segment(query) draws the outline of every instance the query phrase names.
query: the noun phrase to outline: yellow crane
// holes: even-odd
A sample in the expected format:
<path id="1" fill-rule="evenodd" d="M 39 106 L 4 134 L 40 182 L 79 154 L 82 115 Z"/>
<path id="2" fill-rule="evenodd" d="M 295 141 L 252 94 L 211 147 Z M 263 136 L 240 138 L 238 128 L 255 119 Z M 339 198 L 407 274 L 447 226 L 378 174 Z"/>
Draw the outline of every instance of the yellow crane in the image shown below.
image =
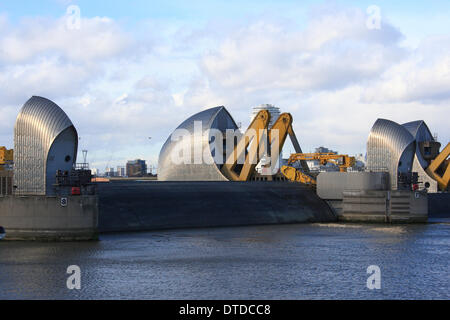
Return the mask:
<path id="1" fill-rule="evenodd" d="M 438 182 L 439 188 L 441 191 L 445 191 L 449 185 L 450 179 L 450 160 L 448 159 L 450 155 L 450 143 L 448 143 L 441 153 L 433 160 L 426 170 L 429 175 Z"/>
<path id="2" fill-rule="evenodd" d="M 282 166 L 280 170 L 283 175 L 289 180 L 295 182 L 297 182 L 313 186 L 316 186 L 317 182 L 316 179 L 302 172 L 302 171 L 290 166 Z"/>
<path id="3" fill-rule="evenodd" d="M 13 161 L 13 152 L 12 148 L 11 150 L 5 149 L 7 148 L 3 146 L 1 147 L 0 148 L 0 171 L 6 170 L 5 169 L 7 165 L 12 165 Z"/>
<path id="4" fill-rule="evenodd" d="M 290 138 L 296 153 L 290 155 L 287 166 L 282 166 L 280 170 L 283 175 L 289 180 L 315 186 L 317 183 L 315 177 L 310 176 L 308 167 L 306 161 L 311 161 L 316 160 L 322 165 L 332 163 L 339 167 L 340 172 L 347 172 L 347 169 L 354 166 L 356 161 L 354 157 L 346 155 L 340 155 L 333 153 L 303 153 L 298 142 L 292 127 L 293 117 L 288 113 L 281 114 L 270 130 L 268 128 L 270 121 L 270 113 L 266 110 L 261 110 L 252 121 L 243 137 L 237 143 L 233 151 L 228 156 L 224 164 L 221 169 L 222 173 L 231 181 L 248 181 L 255 171 L 255 168 L 260 159 L 260 155 L 271 149 L 271 162 L 276 163 L 288 135 Z M 425 171 L 438 182 L 440 190 L 446 190 L 450 182 L 450 142 L 439 155 L 433 160 L 431 164 Z M 301 169 L 294 168 L 291 164 L 300 161 Z M 238 159 L 246 159 L 242 164 L 238 164 Z M 248 147 L 254 148 L 253 152 L 249 152 Z M 266 132 L 268 136 L 263 136 L 261 132 Z M 266 138 L 268 143 L 264 143 L 263 138 Z M 273 147 L 275 140 L 279 142 Z M 254 134 L 247 134 L 252 131 Z"/>
<path id="5" fill-rule="evenodd" d="M 266 110 L 261 110 L 255 117 L 249 126 L 246 132 L 234 148 L 233 152 L 230 153 L 221 169 L 223 174 L 232 181 L 248 181 L 254 172 L 255 168 L 259 161 L 261 155 L 270 150 L 271 164 L 276 163 L 288 135 L 293 145 L 296 152 L 302 152 L 292 126 L 293 119 L 290 113 L 282 113 L 269 130 L 268 128 L 270 121 L 270 113 Z M 301 161 L 302 168 L 306 171 L 309 171 L 306 162 Z M 245 156 L 245 160 L 242 165 L 238 165 L 238 159 L 242 159 Z M 250 153 L 247 149 L 251 143 L 253 149 Z M 268 139 L 266 144 L 262 139 Z M 263 135 L 264 132 L 268 132 L 266 136 Z M 269 150 L 264 150 L 265 147 Z"/>
<path id="6" fill-rule="evenodd" d="M 329 162 L 334 164 L 340 168 L 340 172 L 346 172 L 347 168 L 351 167 L 355 165 L 355 158 L 347 155 L 340 155 L 333 153 L 296 153 L 291 155 L 288 161 L 288 166 L 298 161 L 307 161 L 318 160 L 321 165 L 325 165 Z"/>
<path id="7" fill-rule="evenodd" d="M 315 186 L 317 183 L 316 179 L 312 177 L 304 172 L 291 166 L 293 164 L 298 161 L 308 161 L 317 160 L 321 165 L 325 165 L 330 162 L 338 166 L 341 172 L 346 172 L 348 168 L 354 166 L 355 162 L 355 158 L 347 155 L 340 155 L 333 153 L 296 153 L 291 155 L 288 161 L 288 166 L 281 166 L 281 172 L 288 180 L 302 183 Z"/>

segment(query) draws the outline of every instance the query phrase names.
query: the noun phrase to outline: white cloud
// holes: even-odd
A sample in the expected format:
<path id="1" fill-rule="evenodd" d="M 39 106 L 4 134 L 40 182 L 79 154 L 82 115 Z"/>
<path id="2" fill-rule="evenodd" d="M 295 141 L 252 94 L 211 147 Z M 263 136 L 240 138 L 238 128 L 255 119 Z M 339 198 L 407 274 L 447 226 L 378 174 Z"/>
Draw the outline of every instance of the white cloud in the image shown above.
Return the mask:
<path id="1" fill-rule="evenodd" d="M 124 105 L 128 103 L 128 95 L 129 94 L 125 93 L 123 94 L 117 98 L 116 98 L 114 102 L 115 104 Z"/>
<path id="2" fill-rule="evenodd" d="M 79 99 L 79 103 L 82 105 L 80 106 L 87 107 L 91 104 L 93 99 L 90 95 L 86 94 Z"/>
<path id="3" fill-rule="evenodd" d="M 431 37 L 422 42 L 409 56 L 399 63 L 393 66 L 382 75 L 379 81 L 373 84 L 367 91 L 364 97 L 366 101 L 393 102 L 407 102 L 420 101 L 426 104 L 440 103 L 441 100 L 449 104 L 450 100 L 450 35 L 447 36 Z"/>
<path id="4" fill-rule="evenodd" d="M 404 50 L 397 45 L 402 35 L 390 25 L 383 25 L 382 30 L 368 30 L 365 23 L 367 17 L 359 10 L 344 10 L 340 12 L 327 13 L 320 15 L 316 14 L 306 30 L 290 30 L 288 25 L 276 25 L 266 21 L 255 23 L 232 34 L 222 43 L 217 51 L 203 56 L 202 69 L 209 79 L 226 88 L 240 88 L 247 91 L 286 89 L 303 91 L 341 88 L 353 83 L 375 78 L 395 63 L 399 61 L 404 54 Z"/>
<path id="5" fill-rule="evenodd" d="M 87 19 L 82 19 L 81 28 L 72 30 L 67 28 L 65 17 L 58 19 L 29 18 L 21 21 L 18 27 L 9 24 L 1 29 L 0 48 L 0 61 L 4 63 L 23 63 L 43 55 L 48 56 L 55 56 L 75 62 L 91 63 L 94 61 L 101 60 L 115 56 L 119 53 L 126 51 L 131 44 L 130 38 L 112 19 L 98 17 Z"/>
<path id="6" fill-rule="evenodd" d="M 81 30 L 69 30 L 66 25 L 65 18 L 55 19 L 33 18 L 24 19 L 15 25 L 8 22 L 6 18 L 0 19 L 0 92 L 2 96 L 1 104 L 10 103 L 24 103 L 30 95 L 41 95 L 52 99 L 70 96 L 82 96 L 92 82 L 104 76 L 106 69 L 106 63 L 112 59 L 117 59 L 126 53 L 132 42 L 126 33 L 111 19 L 98 17 L 82 20 Z"/>
<path id="7" fill-rule="evenodd" d="M 383 20 L 380 30 L 369 30 L 366 26 L 367 15 L 360 9 L 339 9 L 314 11 L 306 29 L 293 29 L 291 25 L 267 21 L 252 23 L 236 32 L 231 32 L 214 51 L 206 53 L 200 63 L 205 79 L 203 88 L 195 87 L 186 96 L 202 93 L 197 102 L 211 103 L 211 97 L 216 97 L 217 104 L 225 104 L 239 120 L 246 121 L 251 107 L 263 103 L 272 103 L 293 114 L 297 134 L 307 150 L 323 145 L 349 153 L 363 152 L 370 128 L 377 118 L 387 118 L 402 123 L 423 118 L 433 131 L 440 132 L 440 137 L 445 144 L 450 138 L 450 129 L 440 119 L 449 114 L 450 90 L 450 35 L 434 39 L 425 39 L 418 49 L 402 47 L 403 36 L 394 26 Z"/>
<path id="8" fill-rule="evenodd" d="M 2 103 L 23 103 L 32 95 L 38 95 L 53 98 L 57 97 L 83 94 L 84 89 L 87 82 L 102 72 L 100 68 L 93 66 L 87 69 L 85 65 L 74 64 L 70 62 L 64 62 L 60 59 L 55 57 L 43 57 L 35 61 L 24 64 L 14 64 L 5 66 L 1 68 L 0 79 L 0 90 L 2 97 Z"/>
<path id="9" fill-rule="evenodd" d="M 176 93 L 172 94 L 172 97 L 176 106 L 182 106 L 184 103 L 184 98 L 185 92 L 180 92 L 182 93 Z"/>

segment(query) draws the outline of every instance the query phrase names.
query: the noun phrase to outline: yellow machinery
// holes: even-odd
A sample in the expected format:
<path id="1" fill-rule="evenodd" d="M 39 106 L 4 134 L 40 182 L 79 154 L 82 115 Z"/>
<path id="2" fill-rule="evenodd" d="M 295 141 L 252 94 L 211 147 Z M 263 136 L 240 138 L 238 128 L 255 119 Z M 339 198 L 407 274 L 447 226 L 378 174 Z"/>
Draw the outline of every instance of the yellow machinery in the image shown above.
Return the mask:
<path id="1" fill-rule="evenodd" d="M 438 182 L 439 188 L 441 191 L 445 191 L 449 185 L 450 179 L 450 160 L 448 159 L 450 155 L 450 143 L 448 143 L 441 153 L 434 159 L 426 170 L 429 175 Z"/>
<path id="2" fill-rule="evenodd" d="M 288 165 L 281 168 L 281 172 L 287 179 L 291 181 L 298 182 L 310 185 L 317 185 L 316 179 L 303 172 L 302 171 L 290 166 L 294 163 L 298 161 L 306 161 L 317 160 L 322 165 L 326 165 L 328 162 L 333 163 L 338 166 L 341 172 L 346 172 L 348 167 L 352 167 L 355 163 L 355 158 L 347 155 L 339 155 L 332 153 L 296 153 L 291 155 L 288 161 Z"/>
<path id="3" fill-rule="evenodd" d="M 250 159 L 250 153 L 247 153 L 247 147 L 249 146 L 251 137 L 246 134 L 251 130 L 255 130 L 255 136 L 253 137 L 257 143 L 256 147 L 259 148 L 261 137 L 261 130 L 267 130 L 270 119 L 270 113 L 266 110 L 261 110 L 256 116 L 251 123 L 245 134 L 234 148 L 233 152 L 229 154 L 227 159 L 221 170 L 224 175 L 233 181 L 247 181 L 250 177 L 257 163 L 255 159 Z M 245 154 L 245 161 L 239 173 L 236 170 L 238 159 L 241 159 Z M 257 156 L 257 152 L 253 152 L 253 156 Z M 254 147 L 255 143 L 253 143 Z"/>
<path id="4" fill-rule="evenodd" d="M 260 155 L 264 154 L 265 151 L 270 151 L 271 155 L 271 163 L 276 163 L 288 135 L 289 135 L 292 143 L 296 152 L 302 152 L 292 127 L 293 117 L 288 113 L 282 113 L 275 122 L 270 130 L 267 129 L 270 121 L 270 113 L 266 110 L 261 110 L 252 121 L 243 137 L 238 142 L 233 151 L 229 154 L 227 159 L 221 170 L 224 175 L 232 181 L 248 181 L 254 172 L 256 166 L 260 159 Z M 305 171 L 309 171 L 306 162 L 302 161 L 301 164 Z M 242 159 L 245 155 L 245 160 L 241 167 L 238 163 L 238 159 Z M 246 151 L 251 143 L 252 152 Z M 263 139 L 268 139 L 268 143 L 264 143 Z M 269 150 L 264 150 L 265 147 Z"/>
<path id="5" fill-rule="evenodd" d="M 244 135 L 233 147 L 233 152 L 227 155 L 225 163 L 221 168 L 221 172 L 231 181 L 247 181 L 251 178 L 256 166 L 264 154 L 270 154 L 270 158 L 272 164 L 276 163 L 286 140 L 288 134 L 296 152 L 290 156 L 287 166 L 282 166 L 280 170 L 283 175 L 289 180 L 313 186 L 317 184 L 316 179 L 309 175 L 309 170 L 306 161 L 316 160 L 322 165 L 332 163 L 339 167 L 340 172 L 347 172 L 347 169 L 355 165 L 355 158 L 347 155 L 340 155 L 333 153 L 302 153 L 300 146 L 292 127 L 293 117 L 288 113 L 281 114 L 270 130 L 268 128 L 270 121 L 270 113 L 266 110 L 261 110 L 252 121 Z M 450 178 L 450 160 L 448 160 L 450 153 L 450 144 L 448 144 L 441 153 L 435 158 L 427 169 L 427 173 L 437 181 L 441 190 L 446 190 L 449 184 Z M 294 163 L 300 161 L 301 169 L 297 169 L 291 166 Z M 238 160 L 243 160 L 243 163 L 238 164 Z M 250 146 L 251 150 L 247 150 Z"/>
<path id="6" fill-rule="evenodd" d="M 313 186 L 315 186 L 317 183 L 316 179 L 304 173 L 300 170 L 297 170 L 296 168 L 288 166 L 282 166 L 281 168 L 281 172 L 288 180 L 305 184 Z"/>
<path id="7" fill-rule="evenodd" d="M 13 149 L 9 150 L 2 146 L 1 148 L 0 146 L 0 171 L 2 171 L 6 169 L 8 165 L 12 165 L 13 161 Z"/>
<path id="8" fill-rule="evenodd" d="M 318 160 L 321 165 L 325 165 L 329 162 L 334 164 L 338 166 L 341 172 L 346 172 L 348 168 L 354 166 L 355 162 L 355 158 L 347 155 L 339 155 L 332 153 L 297 153 L 291 155 L 288 161 L 288 165 L 295 163 L 295 162 L 304 160 L 305 161 Z"/>

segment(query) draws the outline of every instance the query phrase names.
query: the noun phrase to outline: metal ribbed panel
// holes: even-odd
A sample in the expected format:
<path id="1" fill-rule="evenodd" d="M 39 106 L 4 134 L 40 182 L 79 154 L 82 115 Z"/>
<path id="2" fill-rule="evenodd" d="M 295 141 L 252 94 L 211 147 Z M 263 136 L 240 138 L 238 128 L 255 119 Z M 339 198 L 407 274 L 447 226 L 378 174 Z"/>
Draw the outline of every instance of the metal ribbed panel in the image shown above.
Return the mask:
<path id="1" fill-rule="evenodd" d="M 434 141 L 434 137 L 426 124 L 422 119 L 417 121 L 409 122 L 402 125 L 414 136 L 416 143 L 416 150 L 413 165 L 413 171 L 418 173 L 419 181 L 424 184 L 427 182 L 431 185 L 428 189 L 429 192 L 437 192 L 438 187 L 437 182 L 431 177 L 427 174 L 425 170 L 429 165 L 428 161 L 425 160 L 422 154 L 418 144 L 421 142 L 430 141 Z"/>
<path id="2" fill-rule="evenodd" d="M 432 136 L 431 132 L 426 124 L 423 120 L 419 120 L 417 121 L 409 122 L 402 125 L 404 127 L 411 133 L 416 140 L 417 142 L 428 141 L 434 141 L 433 134 Z"/>
<path id="3" fill-rule="evenodd" d="M 46 166 L 48 153 L 53 142 L 59 134 L 69 127 L 73 127 L 72 123 L 68 117 L 62 109 L 50 100 L 40 97 L 33 96 L 23 106 L 16 120 L 14 131 L 14 185 L 17 187 L 15 193 L 19 195 L 45 195 L 46 189 Z"/>
<path id="4" fill-rule="evenodd" d="M 402 124 L 412 135 L 415 139 L 416 143 L 416 156 L 418 161 L 424 169 L 430 164 L 426 161 L 423 157 L 418 146 L 418 142 L 430 141 L 434 141 L 432 134 L 425 122 L 421 120 L 417 121 Z"/>
<path id="5" fill-rule="evenodd" d="M 187 164 L 174 164 L 172 161 L 172 153 L 177 151 L 184 140 L 172 141 L 172 133 L 163 146 L 159 155 L 158 168 L 158 180 L 163 181 L 226 181 L 227 179 L 222 174 L 219 168 L 219 165 L 215 163 L 212 154 L 207 155 L 211 159 L 207 159 L 200 164 L 194 164 L 194 152 L 191 152 L 191 162 Z M 202 134 L 211 129 L 217 129 L 225 133 L 225 129 L 237 129 L 237 125 L 224 106 L 209 109 L 196 114 L 184 121 L 177 129 L 185 129 L 191 134 L 191 150 L 197 148 L 201 150 L 205 150 L 209 148 L 209 139 L 194 139 L 194 122 L 201 121 L 202 125 Z"/>
<path id="6" fill-rule="evenodd" d="M 415 151 L 415 145 L 414 138 L 409 131 L 402 126 L 392 121 L 384 119 L 378 119 L 375 123 L 371 130 L 367 144 L 367 169 L 374 171 L 379 171 L 385 169 L 389 172 L 390 176 L 391 184 L 392 189 L 397 189 L 397 178 L 398 172 L 407 172 L 412 170 L 412 164 Z"/>

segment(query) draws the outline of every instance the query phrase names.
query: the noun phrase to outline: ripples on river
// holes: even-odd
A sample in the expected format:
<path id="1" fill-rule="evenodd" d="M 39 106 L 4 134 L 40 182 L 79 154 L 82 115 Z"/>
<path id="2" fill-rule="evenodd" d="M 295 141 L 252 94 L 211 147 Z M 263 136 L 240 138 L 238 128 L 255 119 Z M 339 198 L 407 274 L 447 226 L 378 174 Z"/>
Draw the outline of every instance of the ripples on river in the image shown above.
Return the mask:
<path id="1" fill-rule="evenodd" d="M 450 259 L 450 224 L 394 225 L 327 224 L 293 225 L 186 230 L 102 235 L 100 242 L 61 243 L 0 242 L 0 299 L 255 299 L 448 299 L 450 288 L 449 265 Z M 367 275 L 366 270 L 369 265 L 378 265 L 381 269 L 382 290 L 370 290 L 366 288 Z M 68 290 L 66 286 L 67 275 L 66 270 L 69 265 L 78 265 L 81 269 L 81 290 Z"/>

